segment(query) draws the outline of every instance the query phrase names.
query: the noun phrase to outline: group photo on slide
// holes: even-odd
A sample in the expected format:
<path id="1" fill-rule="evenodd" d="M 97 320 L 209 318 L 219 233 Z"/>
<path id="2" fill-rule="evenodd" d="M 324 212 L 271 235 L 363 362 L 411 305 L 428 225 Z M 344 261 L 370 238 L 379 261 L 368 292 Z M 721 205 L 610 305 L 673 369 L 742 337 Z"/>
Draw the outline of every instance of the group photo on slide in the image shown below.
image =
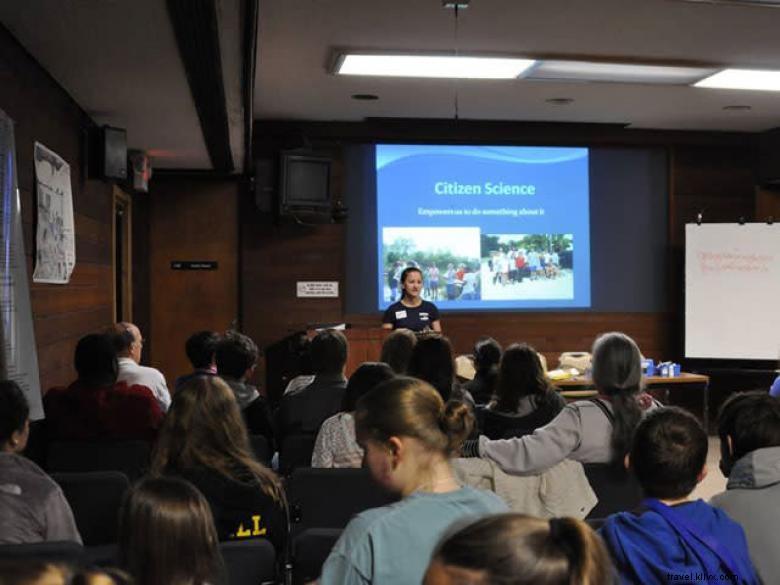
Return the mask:
<path id="1" fill-rule="evenodd" d="M 573 236 L 569 234 L 505 234 L 495 235 L 481 234 L 481 264 L 482 298 L 486 300 L 497 299 L 572 299 L 574 294 L 574 279 L 572 258 L 573 246 Z"/>

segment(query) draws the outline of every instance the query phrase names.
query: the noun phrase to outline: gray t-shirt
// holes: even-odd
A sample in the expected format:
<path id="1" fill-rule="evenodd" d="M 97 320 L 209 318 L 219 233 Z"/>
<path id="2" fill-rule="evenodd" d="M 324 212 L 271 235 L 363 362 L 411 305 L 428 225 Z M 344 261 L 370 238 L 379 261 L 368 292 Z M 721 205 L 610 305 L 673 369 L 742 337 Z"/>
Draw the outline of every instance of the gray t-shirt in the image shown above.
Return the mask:
<path id="1" fill-rule="evenodd" d="M 19 455 L 8 453 L 0 453 L 0 544 L 20 544 L 47 541 L 67 541 L 82 542 L 70 507 L 60 487 L 33 462 Z"/>
<path id="2" fill-rule="evenodd" d="M 440 539 L 453 524 L 464 524 L 488 515 L 506 512 L 509 508 L 495 493 L 464 487 L 455 491 L 439 494 L 424 492 L 416 492 L 394 504 L 365 511 L 358 515 L 348 524 L 324 565 L 319 585 L 413 585 L 421 582 L 433 552 Z"/>

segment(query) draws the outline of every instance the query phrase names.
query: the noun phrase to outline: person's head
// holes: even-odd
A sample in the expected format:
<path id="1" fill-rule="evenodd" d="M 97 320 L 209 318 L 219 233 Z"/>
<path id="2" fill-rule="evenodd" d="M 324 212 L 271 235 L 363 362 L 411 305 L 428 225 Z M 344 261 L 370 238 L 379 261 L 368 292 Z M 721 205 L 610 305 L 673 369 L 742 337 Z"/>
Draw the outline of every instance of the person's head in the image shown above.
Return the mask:
<path id="1" fill-rule="evenodd" d="M 217 346 L 220 340 L 219 334 L 213 331 L 204 330 L 196 333 L 190 336 L 185 343 L 185 352 L 194 369 L 205 369 L 215 366 L 215 354 Z"/>
<path id="2" fill-rule="evenodd" d="M 89 334 L 79 339 L 74 352 L 74 366 L 81 384 L 89 388 L 95 388 L 115 384 L 118 376 L 118 366 L 117 355 L 112 335 L 106 334 Z"/>
<path id="3" fill-rule="evenodd" d="M 637 345 L 631 338 L 621 332 L 611 332 L 599 336 L 594 342 L 592 350 L 592 375 L 593 383 L 601 394 L 609 398 L 612 404 L 615 421 L 613 425 L 611 440 L 613 463 L 620 464 L 630 447 L 632 435 L 641 417 L 641 410 L 636 398 L 642 386 L 641 354 Z"/>
<path id="4" fill-rule="evenodd" d="M 535 395 L 540 397 L 551 390 L 551 386 L 545 375 L 541 362 L 536 351 L 530 346 L 526 344 L 512 344 L 504 352 L 501 359 L 496 390 L 496 410 L 513 413 L 518 409 L 520 399 L 526 396 Z"/>
<path id="5" fill-rule="evenodd" d="M 386 363 L 398 374 L 406 374 L 413 349 L 417 342 L 417 338 L 411 330 L 405 329 L 396 329 L 387 336 L 382 345 L 380 361 Z"/>
<path id="6" fill-rule="evenodd" d="M 118 357 L 128 357 L 140 364 L 144 340 L 138 327 L 132 323 L 126 322 L 118 322 L 113 326 L 114 342 Z"/>
<path id="7" fill-rule="evenodd" d="M 152 473 L 159 474 L 182 472 L 196 467 L 210 469 L 230 478 L 240 479 L 240 469 L 247 469 L 255 476 L 264 491 L 276 499 L 281 499 L 279 484 L 275 474 L 255 460 L 252 454 L 246 427 L 233 391 L 220 377 L 204 376 L 191 379 L 181 386 L 174 395 L 168 412 L 160 428 L 152 456 Z"/>
<path id="8" fill-rule="evenodd" d="M 474 420 L 469 408 L 461 402 L 451 401 L 445 404 L 438 392 L 424 381 L 407 377 L 397 377 L 379 384 L 358 401 L 355 413 L 356 437 L 365 451 L 364 463 L 378 483 L 390 491 L 404 496 L 421 487 L 429 480 L 434 468 L 447 463 L 449 457 L 458 451 L 473 428 Z"/>
<path id="9" fill-rule="evenodd" d="M 317 375 L 333 375 L 343 373 L 347 358 L 348 344 L 345 336 L 340 331 L 332 329 L 329 329 L 318 332 L 311 342 L 311 359 L 313 371 Z"/>
<path id="10" fill-rule="evenodd" d="M 628 459 L 629 466 L 641 486 L 645 496 L 659 499 L 674 500 L 683 498 L 689 495 L 706 474 L 705 468 L 708 446 L 707 435 L 699 421 L 691 414 L 677 407 L 662 407 L 648 413 L 637 426 Z"/>
<path id="11" fill-rule="evenodd" d="M 583 521 L 572 518 L 542 519 L 515 513 L 487 516 L 457 531 L 442 541 L 433 556 L 424 580 L 425 585 L 608 585 L 614 582 L 614 569 L 606 548 L 597 534 Z"/>
<path id="12" fill-rule="evenodd" d="M 734 464 L 741 458 L 758 449 L 780 446 L 780 399 L 770 396 L 764 390 L 734 394 L 725 401 L 720 410 L 718 420 L 718 433 L 720 440 L 721 457 L 720 468 L 725 476 L 729 475 Z"/>
<path id="13" fill-rule="evenodd" d="M 415 298 L 419 297 L 423 282 L 422 271 L 417 266 L 409 266 L 402 271 L 400 279 L 400 285 L 402 293 L 402 298 L 406 297 Z"/>
<path id="14" fill-rule="evenodd" d="M 418 341 L 413 350 L 408 369 L 408 374 L 425 381 L 432 385 L 441 395 L 444 400 L 449 400 L 452 390 L 455 372 L 454 359 L 451 345 L 447 337 L 439 335 L 433 335 L 422 338 Z"/>
<path id="15" fill-rule="evenodd" d="M 119 535 L 118 539 L 120 564 L 129 572 L 139 585 L 204 585 L 219 580 L 222 570 L 216 530 L 209 505 L 201 493 L 189 482 L 174 477 L 151 477 L 142 480 L 132 487 L 125 496 L 119 515 Z"/>
<path id="16" fill-rule="evenodd" d="M 25 449 L 29 435 L 29 406 L 23 391 L 15 381 L 3 379 L 0 383 L 0 451 L 19 453 Z"/>
<path id="17" fill-rule="evenodd" d="M 230 331 L 223 336 L 216 346 L 215 355 L 216 366 L 219 374 L 237 380 L 243 380 L 251 376 L 257 361 L 259 352 L 257 346 L 250 337 L 235 331 Z"/>
<path id="18" fill-rule="evenodd" d="M 80 572 L 70 565 L 44 561 L 19 558 L 21 559 L 0 559 L 0 584 L 5 585 L 132 585 L 132 579 L 123 571 L 113 568 L 91 568 Z"/>
<path id="19" fill-rule="evenodd" d="M 497 366 L 501 358 L 502 352 L 501 346 L 496 340 L 491 337 L 481 337 L 475 344 L 473 350 L 474 363 L 477 371 L 484 373 L 489 371 Z"/>
<path id="20" fill-rule="evenodd" d="M 385 363 L 379 362 L 365 362 L 358 367 L 352 374 L 349 379 L 341 406 L 341 410 L 345 412 L 351 412 L 355 410 L 356 404 L 360 398 L 379 384 L 395 376 L 393 369 Z"/>

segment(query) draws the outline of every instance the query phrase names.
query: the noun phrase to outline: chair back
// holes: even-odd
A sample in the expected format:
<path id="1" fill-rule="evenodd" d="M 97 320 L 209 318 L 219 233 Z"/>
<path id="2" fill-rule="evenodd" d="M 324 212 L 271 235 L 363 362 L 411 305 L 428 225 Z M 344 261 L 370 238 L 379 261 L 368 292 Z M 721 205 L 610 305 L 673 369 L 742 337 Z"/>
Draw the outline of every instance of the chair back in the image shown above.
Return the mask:
<path id="1" fill-rule="evenodd" d="M 312 434 L 294 434 L 285 437 L 280 448 L 279 459 L 279 470 L 280 474 L 286 476 L 290 474 L 297 468 L 310 467 L 316 436 Z"/>
<path id="2" fill-rule="evenodd" d="M 149 467 L 151 447 L 148 442 L 139 440 L 123 441 L 94 442 L 88 441 L 52 441 L 48 447 L 46 468 L 47 472 L 80 472 L 103 471 L 118 471 L 123 473 L 132 481 L 141 477 Z"/>
<path id="3" fill-rule="evenodd" d="M 220 543 L 220 549 L 227 573 L 228 585 L 260 585 L 268 583 L 275 583 L 276 573 L 276 557 L 273 545 L 266 539 L 249 539 L 245 540 L 224 541 Z"/>
<path id="4" fill-rule="evenodd" d="M 583 465 L 586 476 L 598 499 L 598 503 L 588 515 L 586 519 L 595 519 L 604 518 L 616 512 L 635 510 L 639 506 L 642 500 L 642 491 L 637 481 L 624 467 L 609 463 L 585 463 Z"/>
<path id="5" fill-rule="evenodd" d="M 258 460 L 270 468 L 272 456 L 272 451 L 267 438 L 262 435 L 249 435 L 250 445 L 253 453 Z"/>
<path id="6" fill-rule="evenodd" d="M 117 542 L 118 532 L 118 513 L 125 493 L 130 485 L 128 478 L 122 472 L 110 471 L 71 473 L 55 473 L 51 476 L 61 487 L 71 508 L 84 545 L 89 546 L 105 545 Z"/>
<path id="7" fill-rule="evenodd" d="M 317 579 L 321 572 L 322 566 L 343 531 L 337 528 L 310 528 L 299 534 L 293 541 L 293 585 L 303 585 Z"/>
<path id="8" fill-rule="evenodd" d="M 364 510 L 389 504 L 397 500 L 397 497 L 387 494 L 371 477 L 367 470 L 347 468 L 297 468 L 288 480 L 287 491 L 293 533 L 299 533 L 308 528 L 334 528 L 343 529 L 354 515 Z"/>

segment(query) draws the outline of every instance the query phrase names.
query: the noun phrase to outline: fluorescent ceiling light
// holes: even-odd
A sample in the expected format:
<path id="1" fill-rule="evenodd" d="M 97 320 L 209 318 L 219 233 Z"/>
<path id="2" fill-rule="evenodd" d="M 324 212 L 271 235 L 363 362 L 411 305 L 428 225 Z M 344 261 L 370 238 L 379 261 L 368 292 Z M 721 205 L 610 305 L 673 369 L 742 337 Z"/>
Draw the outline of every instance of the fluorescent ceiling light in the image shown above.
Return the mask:
<path id="1" fill-rule="evenodd" d="M 616 63 L 581 61 L 546 60 L 540 62 L 526 77 L 530 79 L 600 82 L 637 83 L 684 85 L 690 84 L 713 72 L 713 68 L 704 68 L 658 65 Z"/>
<path id="2" fill-rule="evenodd" d="M 343 75 L 359 75 L 403 77 L 450 78 L 485 79 L 513 79 L 518 77 L 532 66 L 536 62 L 528 59 L 513 58 L 454 56 L 391 55 L 373 54 L 347 54 L 341 56 L 336 67 L 336 73 Z"/>
<path id="3" fill-rule="evenodd" d="M 751 90 L 780 91 L 780 71 L 736 69 L 725 69 L 694 84 L 695 87 L 729 89 Z"/>

